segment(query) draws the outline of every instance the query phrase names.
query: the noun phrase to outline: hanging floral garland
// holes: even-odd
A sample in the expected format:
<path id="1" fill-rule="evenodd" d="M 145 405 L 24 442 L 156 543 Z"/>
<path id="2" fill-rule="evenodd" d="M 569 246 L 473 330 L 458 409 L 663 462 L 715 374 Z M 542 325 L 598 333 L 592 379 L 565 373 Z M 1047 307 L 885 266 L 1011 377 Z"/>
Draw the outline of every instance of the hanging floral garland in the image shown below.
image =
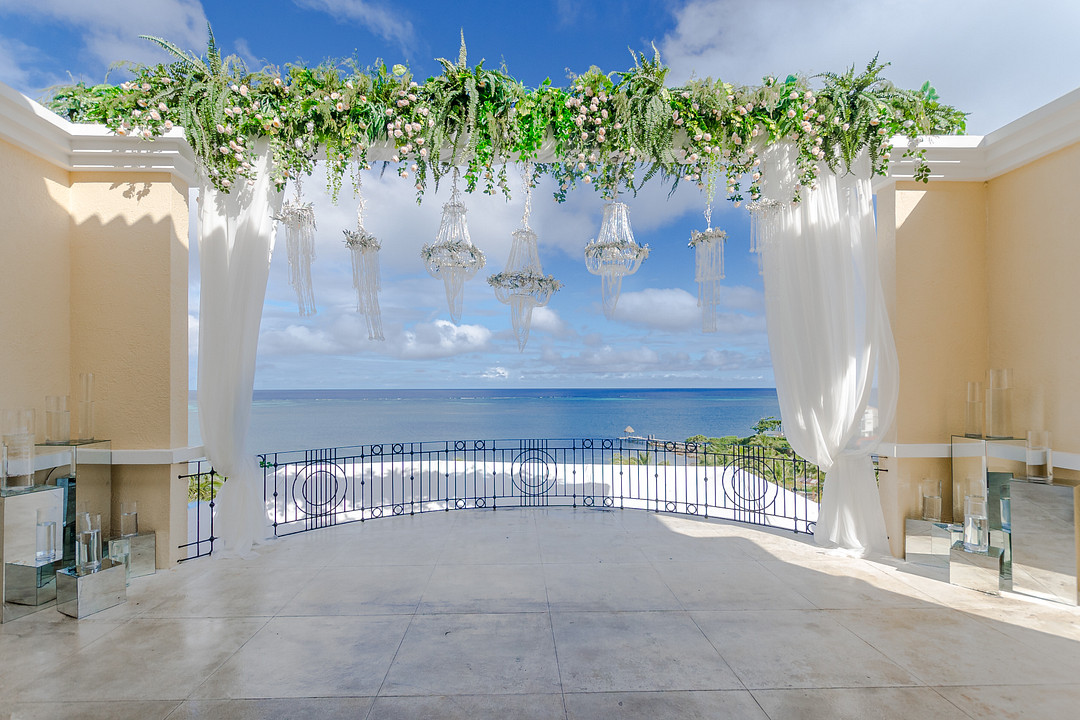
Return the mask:
<path id="1" fill-rule="evenodd" d="M 759 159 L 762 150 L 778 142 L 796 147 L 799 184 L 791 191 L 793 200 L 814 183 L 820 166 L 846 170 L 861 152 L 867 153 L 877 174 L 888 171 L 894 136 L 906 136 L 911 144 L 903 154 L 914 159 L 914 177 L 925 180 L 930 172 L 913 142 L 920 135 L 964 132 L 964 113 L 942 103 L 929 83 L 914 91 L 897 88 L 881 75 L 887 65 L 873 58 L 864 71 L 765 79 L 759 86 L 743 86 L 711 79 L 695 79 L 678 88 L 665 85 L 667 70 L 658 57 L 636 56 L 634 67 L 617 74 L 594 69 L 574 77 L 566 89 L 546 83 L 532 91 L 502 71 L 467 65 L 464 42 L 456 62 L 441 60 L 444 73 L 419 83 L 402 64 L 345 72 L 338 62 L 250 71 L 236 57 L 223 57 L 211 33 L 204 56 L 188 52 L 163 39 L 150 38 L 175 56 L 171 64 L 131 66 L 135 78 L 119 85 L 71 85 L 55 89 L 48 106 L 71 121 L 103 123 L 117 133 L 150 139 L 181 126 L 198 159 L 219 189 L 253 176 L 255 140 L 268 138 L 274 155 L 273 175 L 280 188 L 290 178 L 312 172 L 317 148 L 325 148 L 331 192 L 335 193 L 352 157 L 381 153 L 421 194 L 445 167 L 463 165 L 467 191 L 508 192 L 505 163 L 529 159 L 557 180 L 557 199 L 581 182 L 606 192 L 635 191 L 657 174 L 674 185 L 686 181 L 702 186 L 710 168 L 719 167 L 730 200 L 758 199 L 765 170 Z"/>

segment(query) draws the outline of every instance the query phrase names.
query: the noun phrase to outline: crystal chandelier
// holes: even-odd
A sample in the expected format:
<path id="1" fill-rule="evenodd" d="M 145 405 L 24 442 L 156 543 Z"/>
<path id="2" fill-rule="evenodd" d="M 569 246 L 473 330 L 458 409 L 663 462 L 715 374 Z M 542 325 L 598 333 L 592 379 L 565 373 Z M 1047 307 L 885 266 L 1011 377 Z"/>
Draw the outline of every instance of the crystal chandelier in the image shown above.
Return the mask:
<path id="1" fill-rule="evenodd" d="M 314 209 L 312 203 L 303 203 L 301 195 L 301 180 L 298 175 L 295 181 L 296 194 L 294 199 L 286 201 L 276 219 L 284 223 L 287 255 L 289 266 L 289 280 L 297 295 L 299 316 L 309 316 L 317 313 L 315 304 L 311 276 L 311 264 L 315 257 L 314 233 L 316 229 Z"/>
<path id="2" fill-rule="evenodd" d="M 720 282 L 724 277 L 724 247 L 727 236 L 725 231 L 711 227 L 711 217 L 712 185 L 715 181 L 710 177 L 710 187 L 707 193 L 706 207 L 704 212 L 707 228 L 704 232 L 693 230 L 688 246 L 695 250 L 695 279 L 699 286 L 698 306 L 702 308 L 702 328 L 705 333 L 717 331 L 717 309 L 721 287 Z"/>
<path id="3" fill-rule="evenodd" d="M 562 286 L 552 275 L 544 276 L 538 253 L 537 235 L 529 226 L 532 190 L 529 180 L 530 174 L 528 166 L 523 170 L 525 203 L 521 227 L 512 233 L 512 243 L 510 253 L 504 270 L 489 277 L 488 282 L 494 289 L 496 297 L 500 302 L 510 306 L 512 324 L 520 352 L 524 350 L 529 335 L 533 308 L 547 306 L 553 293 Z"/>
<path id="4" fill-rule="evenodd" d="M 356 230 L 344 230 L 345 242 L 352 254 L 353 285 L 357 293 L 357 311 L 365 316 L 369 332 L 369 340 L 384 340 L 378 293 L 381 287 L 380 280 L 378 252 L 381 246 L 376 237 L 364 228 L 364 216 L 365 202 L 362 195 L 361 169 L 358 163 L 356 191 L 358 197 Z"/>
<path id="5" fill-rule="evenodd" d="M 472 278 L 485 263 L 485 254 L 471 243 L 465 217 L 466 211 L 458 186 L 459 172 L 456 166 L 453 171 L 452 191 L 450 199 L 443 207 L 443 212 L 436 242 L 422 247 L 421 256 L 429 273 L 434 278 L 443 278 L 451 319 L 457 325 L 460 320 L 462 308 L 464 282 Z"/>
<path id="6" fill-rule="evenodd" d="M 586 267 L 589 272 L 601 276 L 604 317 L 612 318 L 620 295 L 622 278 L 637 271 L 649 252 L 648 245 L 640 246 L 635 243 L 628 217 L 628 209 L 626 204 L 614 200 L 605 205 L 601 229 L 597 239 L 589 242 L 585 248 Z"/>

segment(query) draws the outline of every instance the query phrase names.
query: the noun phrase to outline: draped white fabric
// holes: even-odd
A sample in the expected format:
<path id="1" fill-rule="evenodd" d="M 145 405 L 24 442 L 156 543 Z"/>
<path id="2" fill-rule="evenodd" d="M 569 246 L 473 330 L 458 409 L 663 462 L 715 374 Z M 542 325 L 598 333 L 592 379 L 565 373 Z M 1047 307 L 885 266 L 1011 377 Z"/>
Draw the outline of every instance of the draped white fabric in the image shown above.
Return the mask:
<path id="1" fill-rule="evenodd" d="M 879 274 L 869 161 L 860 160 L 852 173 L 838 176 L 823 167 L 816 190 L 804 191 L 802 203 L 789 203 L 794 181 L 793 149 L 778 145 L 764 154 L 768 174 L 782 179 L 764 190 L 775 202 L 763 211 L 762 256 L 769 343 L 785 433 L 795 451 L 827 471 L 814 538 L 819 544 L 840 547 L 861 555 L 888 553 L 888 543 L 880 499 L 870 456 L 892 423 L 897 401 L 898 379 L 897 356 Z"/>
<path id="2" fill-rule="evenodd" d="M 280 211 L 283 193 L 276 190 L 270 178 L 270 152 L 265 142 L 258 146 L 257 178 L 252 185 L 237 183 L 228 194 L 219 191 L 204 180 L 200 189 L 199 245 L 201 281 L 198 374 L 198 399 L 200 426 L 206 454 L 216 471 L 228 478 L 216 498 L 217 531 L 226 552 L 245 553 L 269 534 L 262 488 L 262 474 L 248 441 L 258 336 L 274 239 L 275 216 Z"/>

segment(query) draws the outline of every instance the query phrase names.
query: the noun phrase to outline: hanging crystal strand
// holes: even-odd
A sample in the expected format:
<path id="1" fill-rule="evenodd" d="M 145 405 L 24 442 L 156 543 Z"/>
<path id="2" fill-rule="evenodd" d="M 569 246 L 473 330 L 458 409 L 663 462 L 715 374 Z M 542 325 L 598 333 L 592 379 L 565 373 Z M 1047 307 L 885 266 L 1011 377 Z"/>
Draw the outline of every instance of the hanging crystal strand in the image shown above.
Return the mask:
<path id="1" fill-rule="evenodd" d="M 763 271 L 762 258 L 765 248 L 776 234 L 777 228 L 783 208 L 783 203 L 773 199 L 764 198 L 747 203 L 747 209 L 750 214 L 750 250 L 758 255 L 758 263 L 759 273 Z"/>
<path id="2" fill-rule="evenodd" d="M 706 184 L 706 206 L 704 212 L 707 228 L 704 232 L 692 231 L 688 246 L 695 250 L 695 279 L 699 285 L 698 305 L 702 308 L 702 332 L 715 332 L 717 328 L 717 309 L 720 299 L 720 282 L 724 277 L 724 247 L 727 236 L 725 231 L 713 228 L 711 224 L 712 204 L 715 188 L 716 169 L 714 169 Z"/>
<path id="3" fill-rule="evenodd" d="M 601 276 L 602 304 L 605 317 L 612 320 L 621 291 L 622 278 L 637 271 L 649 252 L 648 246 L 638 246 L 634 240 L 628 217 L 628 208 L 624 203 L 613 201 L 605 205 L 601 228 L 598 238 L 589 242 L 585 248 L 586 267 L 589 272 Z"/>
<path id="4" fill-rule="evenodd" d="M 459 169 L 455 166 L 453 170 L 452 191 L 450 199 L 444 206 L 436 242 L 422 247 L 421 256 L 431 277 L 443 279 L 452 323 L 456 324 L 460 322 L 463 300 L 463 283 L 472 278 L 486 262 L 484 253 L 471 243 L 465 216 L 467 212 L 459 190 Z"/>
<path id="5" fill-rule="evenodd" d="M 286 243 L 286 250 L 289 266 L 289 280 L 297 295 L 299 316 L 309 316 L 317 313 L 315 304 L 311 276 L 311 264 L 315 257 L 314 235 L 316 228 L 313 205 L 302 201 L 301 177 L 298 175 L 295 181 L 296 194 L 294 200 L 287 200 L 276 219 L 284 223 Z"/>
<path id="6" fill-rule="evenodd" d="M 345 230 L 345 242 L 351 251 L 354 288 L 357 292 L 357 311 L 365 316 L 371 340 L 384 340 L 378 293 L 381 287 L 378 255 L 381 245 L 375 237 L 364 228 L 364 211 L 366 204 L 362 194 L 362 168 L 358 162 L 357 173 L 356 192 L 358 197 L 357 212 L 357 225 L 355 231 Z"/>
<path id="7" fill-rule="evenodd" d="M 523 169 L 523 191 L 525 202 L 521 227 L 512 233 L 512 245 L 504 271 L 490 276 L 487 282 L 492 286 L 499 301 L 510 306 L 512 324 L 519 347 L 519 351 L 523 351 L 528 339 L 533 308 L 547 306 L 552 294 L 561 287 L 561 283 L 549 275 L 545 276 L 539 259 L 536 233 L 529 226 L 532 189 L 530 178 L 530 166 L 527 162 Z"/>

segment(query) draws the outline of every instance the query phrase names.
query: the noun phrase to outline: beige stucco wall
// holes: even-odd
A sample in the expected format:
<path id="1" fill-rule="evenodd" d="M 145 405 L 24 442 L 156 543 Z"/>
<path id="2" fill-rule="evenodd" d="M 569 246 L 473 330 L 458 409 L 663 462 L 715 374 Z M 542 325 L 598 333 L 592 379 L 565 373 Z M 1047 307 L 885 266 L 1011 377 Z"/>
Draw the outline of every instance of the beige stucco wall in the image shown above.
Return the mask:
<path id="1" fill-rule="evenodd" d="M 113 450 L 172 449 L 187 446 L 187 325 L 188 213 L 186 184 L 165 173 L 77 173 L 65 171 L 19 147 L 0 140 L 0 308 L 0 333 L 5 339 L 0 354 L 0 408 L 36 408 L 38 415 L 38 441 L 44 441 L 44 401 L 46 394 L 72 395 L 72 431 L 76 429 L 78 374 L 95 372 L 95 437 L 111 439 Z M 186 485 L 176 477 L 183 472 L 178 465 L 114 465 L 111 484 L 89 483 L 78 498 L 102 514 L 106 528 L 122 500 L 138 500 L 142 529 L 158 531 L 158 563 L 164 567 L 180 558 L 176 546 L 186 541 Z"/>
<path id="2" fill-rule="evenodd" d="M 177 388 L 177 374 L 187 375 L 186 321 L 187 315 L 187 219 L 185 189 L 174 184 L 166 174 L 97 174 L 71 173 L 71 334 L 73 383 L 80 372 L 95 371 L 97 435 L 113 440 L 114 448 L 135 449 L 166 448 L 186 445 L 187 384 Z"/>
<path id="3" fill-rule="evenodd" d="M 1080 284 L 1074 279 L 1080 267 L 1080 244 L 1075 241 L 1080 223 L 1080 205 L 1073 200 L 1080 189 L 1080 144 L 1063 149 L 986 182 L 899 183 L 883 192 L 877 207 L 882 228 L 883 267 L 900 361 L 901 386 L 896 425 L 897 444 L 948 443 L 951 435 L 963 433 L 967 380 L 980 380 L 986 386 L 990 368 L 1012 368 L 1014 377 L 1012 433 L 1022 437 L 1027 429 L 1050 429 L 1056 451 L 1080 452 L 1080 384 L 1075 381 L 1080 342 L 1074 316 L 1080 304 Z M 889 463 L 890 475 L 882 481 L 882 501 L 894 554 L 902 555 L 903 518 L 921 513 L 919 486 L 924 477 L 943 480 L 943 517 L 952 516 L 951 464 L 947 459 L 901 458 Z M 1075 476 L 1076 472 L 1057 470 L 1059 479 Z"/>
<path id="4" fill-rule="evenodd" d="M 1080 452 L 1080 383 L 1077 379 L 1080 356 L 1080 331 L 1077 320 L 1080 309 L 1080 188 L 1080 145 L 1074 145 L 990 181 L 987 198 L 989 315 L 991 324 L 989 366 L 1014 369 L 1013 434 L 1021 437 L 1029 429 L 1050 429 L 1054 446 L 1059 451 Z"/>
<path id="5" fill-rule="evenodd" d="M 39 441 L 44 441 L 44 399 L 46 395 L 67 395 L 70 388 L 70 313 L 69 202 L 68 173 L 0 139 L 0 198 L 4 199 L 0 218 L 0 306 L 2 314 L 2 341 L 0 345 L 0 408 L 36 408 L 38 413 Z"/>

